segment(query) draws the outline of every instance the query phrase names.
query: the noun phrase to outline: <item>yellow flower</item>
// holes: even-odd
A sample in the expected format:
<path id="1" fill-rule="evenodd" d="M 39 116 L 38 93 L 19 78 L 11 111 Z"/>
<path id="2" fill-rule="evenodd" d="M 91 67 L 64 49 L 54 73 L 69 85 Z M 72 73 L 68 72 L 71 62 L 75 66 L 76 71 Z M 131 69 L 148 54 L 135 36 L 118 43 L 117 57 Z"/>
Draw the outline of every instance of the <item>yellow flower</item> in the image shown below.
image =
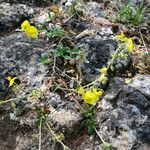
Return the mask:
<path id="1" fill-rule="evenodd" d="M 13 86 L 13 84 L 14 84 L 16 79 L 18 78 L 16 77 L 12 78 L 9 76 L 6 78 L 9 82 L 9 87 Z"/>
<path id="2" fill-rule="evenodd" d="M 134 51 L 133 50 L 134 45 L 133 44 L 132 38 L 126 38 L 126 42 L 125 42 L 127 50 L 130 52 Z"/>
<path id="3" fill-rule="evenodd" d="M 93 105 L 95 101 L 95 97 L 91 90 L 88 89 L 82 96 L 83 99 L 85 103 L 87 103 Z"/>
<path id="4" fill-rule="evenodd" d="M 101 96 L 103 94 L 101 90 L 100 92 L 97 88 L 93 88 L 93 92 L 96 96 L 97 97 Z"/>
<path id="5" fill-rule="evenodd" d="M 102 95 L 102 91 L 100 91 L 96 88 L 91 88 L 93 89 L 88 89 L 82 94 L 82 98 L 86 104 L 87 103 L 93 105 L 94 103 L 99 97 L 100 96 Z"/>
<path id="6" fill-rule="evenodd" d="M 119 35 L 116 35 L 115 39 L 122 41 L 124 41 L 125 36 L 123 32 Z"/>
<path id="7" fill-rule="evenodd" d="M 102 84 L 106 84 L 107 78 L 105 75 L 106 74 L 101 74 L 99 78 L 99 80 L 100 80 Z"/>
<path id="8" fill-rule="evenodd" d="M 26 19 L 21 25 L 21 29 L 26 33 L 28 37 L 32 38 L 36 38 L 38 33 L 38 31 L 35 27 L 30 25 L 30 24 Z"/>
<path id="9" fill-rule="evenodd" d="M 25 30 L 25 32 L 28 36 L 32 38 L 36 38 L 38 33 L 38 30 L 33 26 L 31 26 Z"/>
<path id="10" fill-rule="evenodd" d="M 21 24 L 21 29 L 24 31 L 28 28 L 30 27 L 30 23 L 26 20 Z"/>
<path id="11" fill-rule="evenodd" d="M 82 87 L 78 87 L 80 88 L 76 91 L 80 94 L 83 94 L 84 93 L 84 89 Z"/>
<path id="12" fill-rule="evenodd" d="M 108 68 L 104 67 L 100 70 L 101 74 L 106 74 L 107 73 L 107 69 Z"/>

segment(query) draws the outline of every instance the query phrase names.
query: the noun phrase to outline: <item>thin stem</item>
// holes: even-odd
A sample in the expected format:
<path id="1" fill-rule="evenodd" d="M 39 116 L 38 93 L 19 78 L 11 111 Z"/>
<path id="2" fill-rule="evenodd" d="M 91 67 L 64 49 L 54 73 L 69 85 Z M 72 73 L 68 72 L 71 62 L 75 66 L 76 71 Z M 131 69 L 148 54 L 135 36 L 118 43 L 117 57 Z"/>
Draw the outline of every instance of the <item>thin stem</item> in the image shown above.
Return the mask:
<path id="1" fill-rule="evenodd" d="M 100 139 L 103 143 L 106 143 L 103 139 L 102 137 L 95 127 L 94 128 L 95 132 L 96 132 Z"/>
<path id="2" fill-rule="evenodd" d="M 19 100 L 19 98 L 12 98 L 10 99 L 5 101 L 1 101 L 0 104 L 0 105 L 5 104 L 9 102 Z M 27 97 L 23 97 L 21 98 L 25 98 Z"/>
<path id="3" fill-rule="evenodd" d="M 51 133 L 57 141 L 58 142 L 64 147 L 62 148 L 66 147 L 64 144 L 55 134 L 48 123 L 46 121 L 46 126 L 47 126 Z"/>
<path id="4" fill-rule="evenodd" d="M 144 39 L 142 35 L 141 30 L 139 30 L 140 35 L 144 46 L 147 53 L 148 53 L 148 50 L 145 43 Z"/>
<path id="5" fill-rule="evenodd" d="M 41 150 L 41 138 L 42 140 L 41 132 L 42 124 L 42 120 L 40 121 L 39 130 L 39 150 Z"/>

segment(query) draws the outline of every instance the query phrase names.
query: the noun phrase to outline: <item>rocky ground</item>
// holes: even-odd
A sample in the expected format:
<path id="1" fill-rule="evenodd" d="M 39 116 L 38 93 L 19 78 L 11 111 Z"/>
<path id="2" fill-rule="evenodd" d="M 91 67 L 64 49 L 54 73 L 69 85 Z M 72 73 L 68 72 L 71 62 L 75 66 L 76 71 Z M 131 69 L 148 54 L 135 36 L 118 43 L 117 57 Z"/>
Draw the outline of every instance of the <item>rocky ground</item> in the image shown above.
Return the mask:
<path id="1" fill-rule="evenodd" d="M 103 150 L 103 142 L 95 132 L 93 135 L 88 135 L 86 129 L 82 125 L 84 115 L 80 107 L 84 103 L 78 94 L 74 92 L 78 85 L 86 86 L 97 79 L 100 73 L 100 69 L 109 63 L 113 53 L 117 51 L 118 44 L 114 37 L 122 32 L 128 37 L 133 38 L 134 48 L 132 53 L 125 53 L 126 55 L 123 60 L 119 57 L 113 61 L 112 68 L 109 70 L 106 84 L 97 83 L 98 88 L 103 89 L 104 93 L 95 106 L 94 117 L 96 124 L 96 128 L 102 139 L 111 144 L 111 150 L 150 150 L 150 58 L 150 0 L 131 0 L 132 9 L 135 9 L 138 4 L 143 5 L 146 9 L 144 16 L 146 18 L 144 22 L 138 25 L 133 25 L 115 20 L 116 13 L 118 9 L 124 3 L 120 0 L 85 1 L 64 0 L 62 1 L 56 0 L 53 2 L 49 0 L 0 0 L 0 150 L 63 150 L 62 146 L 58 139 L 72 150 Z M 38 37 L 34 39 L 28 37 L 21 29 L 21 25 L 26 19 L 39 30 Z M 72 49 L 77 46 L 79 51 L 63 53 L 59 58 L 55 51 L 59 45 Z M 17 77 L 13 86 L 9 87 L 8 76 L 12 77 Z M 54 28 L 64 29 L 62 31 L 49 32 Z M 42 117 L 42 122 L 38 122 Z"/>

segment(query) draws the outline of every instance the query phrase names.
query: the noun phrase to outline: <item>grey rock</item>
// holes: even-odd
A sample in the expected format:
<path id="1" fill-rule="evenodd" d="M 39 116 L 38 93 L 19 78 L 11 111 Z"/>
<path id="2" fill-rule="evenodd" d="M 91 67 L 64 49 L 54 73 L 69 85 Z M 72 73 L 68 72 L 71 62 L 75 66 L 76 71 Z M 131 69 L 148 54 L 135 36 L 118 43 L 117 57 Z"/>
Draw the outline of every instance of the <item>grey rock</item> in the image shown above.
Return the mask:
<path id="1" fill-rule="evenodd" d="M 96 37 L 96 35 L 95 35 L 91 37 L 86 37 L 80 40 L 80 44 L 83 50 L 85 50 L 84 55 L 85 58 L 83 58 L 80 60 L 79 61 L 79 67 L 77 68 L 81 68 L 82 77 L 83 81 L 83 84 L 86 84 L 93 81 L 98 77 L 100 73 L 99 71 L 102 67 L 107 65 L 108 59 L 109 61 L 111 51 L 114 51 L 116 47 L 116 43 L 112 40 L 106 39 L 108 40 L 101 40 L 101 39 Z"/>
<path id="2" fill-rule="evenodd" d="M 45 78 L 47 73 L 48 67 L 39 63 L 39 60 L 40 56 L 48 50 L 48 44 L 46 47 L 46 42 L 44 45 L 44 42 L 39 39 L 37 40 L 33 40 L 29 38 L 23 33 L 14 33 L 9 36 L 0 38 L 0 54 L 1 52 L 0 59 L 0 76 L 4 76 L 5 82 L 7 82 L 5 78 L 9 75 L 12 77 L 17 77 L 17 79 L 21 82 L 26 82 L 26 88 L 40 88 L 44 79 Z M 4 94 L 5 93 L 7 95 L 4 90 L 0 89 L 0 94 Z M 4 89 L 7 91 L 8 87 L 8 84 L 4 84 L 7 88 Z"/>
<path id="3" fill-rule="evenodd" d="M 30 7 L 26 5 L 22 4 L 15 4 L 11 5 L 8 3 L 1 3 L 0 6 L 0 34 L 4 33 L 8 33 L 12 31 L 12 30 L 18 28 L 16 27 L 20 27 L 22 21 L 23 22 L 25 20 L 30 18 L 33 17 L 34 13 L 34 12 L 33 8 Z"/>
<path id="4" fill-rule="evenodd" d="M 64 133 L 66 137 L 70 137 L 72 133 L 74 133 L 78 131 L 79 129 L 79 125 L 81 122 L 82 118 L 81 114 L 71 110 L 61 109 L 58 110 L 58 109 L 51 108 L 51 113 L 46 117 L 48 118 L 46 118 L 48 122 L 52 124 L 52 125 L 56 127 L 55 128 Z"/>
<path id="5" fill-rule="evenodd" d="M 87 14 L 91 17 L 103 17 L 104 15 L 104 14 L 101 7 L 100 8 L 100 4 L 96 2 L 88 2 L 88 3 L 84 5 L 84 7 L 86 14 Z"/>
<path id="6" fill-rule="evenodd" d="M 132 80 L 131 81 L 129 84 L 129 87 L 131 87 L 137 90 L 147 97 L 150 98 L 150 75 L 139 75 Z"/>
<path id="7" fill-rule="evenodd" d="M 106 92 L 106 96 L 105 94 L 104 98 L 106 101 L 110 101 L 111 102 L 116 100 L 119 95 L 119 94 L 121 91 L 124 85 L 124 80 L 122 78 L 116 77 L 114 79 L 113 78 L 111 82 L 110 80 L 110 84 Z"/>
<path id="8" fill-rule="evenodd" d="M 124 80 L 120 78 L 114 78 L 110 84 L 110 85 L 102 101 L 102 109 L 98 111 L 96 115 L 96 119 L 97 123 L 99 126 L 99 131 L 104 139 L 112 144 L 113 148 L 124 150 L 130 150 L 135 148 L 136 149 L 140 148 L 141 142 L 142 144 L 147 143 L 148 145 L 149 141 L 148 141 L 150 130 L 149 131 L 150 122 L 149 118 L 150 110 L 150 104 L 149 99 L 145 93 L 141 90 L 140 89 L 141 85 L 139 82 L 141 83 L 141 79 L 135 86 L 131 84 L 138 80 L 142 76 L 142 85 L 144 85 L 145 89 L 149 88 L 149 84 L 147 83 L 148 84 L 143 83 L 144 81 L 147 82 L 148 77 L 147 75 L 141 75 L 137 77 L 127 85 L 123 82 Z"/>
<path id="9" fill-rule="evenodd" d="M 12 4 L 25 4 L 31 6 L 42 6 L 43 4 L 47 4 L 48 2 L 47 0 L 47 2 L 44 0 L 0 0 L 1 3 L 4 2 Z"/>

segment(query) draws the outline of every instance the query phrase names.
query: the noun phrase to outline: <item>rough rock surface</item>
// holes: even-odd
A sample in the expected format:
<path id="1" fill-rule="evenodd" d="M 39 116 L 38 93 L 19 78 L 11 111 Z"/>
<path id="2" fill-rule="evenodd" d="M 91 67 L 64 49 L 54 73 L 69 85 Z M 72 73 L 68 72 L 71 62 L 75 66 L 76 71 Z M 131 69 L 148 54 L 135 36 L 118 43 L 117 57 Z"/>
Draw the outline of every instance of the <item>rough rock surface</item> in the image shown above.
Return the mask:
<path id="1" fill-rule="evenodd" d="M 111 55 L 117 48 L 117 42 L 113 40 L 113 33 L 111 28 L 109 27 L 103 27 L 99 28 L 95 27 L 97 28 L 89 29 L 88 29 L 82 32 L 87 34 L 82 34 L 82 33 L 77 36 L 77 42 L 79 46 L 83 51 L 84 58 L 79 59 L 79 67 L 81 70 L 83 82 L 83 84 L 86 84 L 91 82 L 98 78 L 100 73 L 100 68 L 107 66 L 108 61 L 111 59 Z M 116 59 L 116 60 L 113 65 L 115 71 L 120 72 L 124 71 L 129 65 L 131 61 L 131 59 L 128 55 L 128 57 L 124 59 Z"/>
<path id="2" fill-rule="evenodd" d="M 8 142 L 4 143 L 2 141 L 6 140 L 6 138 L 0 139 L 2 149 L 7 149 L 9 141 L 17 150 L 25 150 L 30 149 L 34 150 L 38 149 L 38 134 L 37 127 L 35 127 L 35 123 L 37 118 L 37 111 L 35 111 L 35 107 L 42 107 L 50 112 L 47 116 L 47 122 L 54 126 L 59 131 L 65 133 L 66 137 L 75 131 L 75 127 L 76 125 L 79 131 L 78 125 L 82 118 L 75 108 L 75 105 L 73 101 L 64 101 L 58 94 L 49 92 L 45 93 L 37 93 L 34 98 L 32 96 L 33 90 L 40 90 L 42 86 L 44 81 L 47 79 L 51 72 L 48 66 L 40 64 L 39 59 L 42 54 L 48 53 L 49 48 L 49 44 L 39 39 L 30 39 L 22 32 L 16 33 L 0 38 L 0 75 L 1 79 L 0 86 L 0 99 L 7 98 L 11 93 L 11 88 L 8 88 L 8 84 L 5 78 L 9 75 L 12 77 L 17 77 L 21 89 L 16 93 L 12 94 L 11 97 L 16 97 L 14 109 L 9 105 L 0 106 L 0 115 L 6 116 L 1 118 L 0 123 L 1 121 L 0 131 L 2 131 L 3 126 L 4 123 L 7 122 L 6 129 L 10 126 L 9 122 L 11 121 L 17 124 L 17 130 L 21 129 L 19 132 L 14 129 L 10 130 L 10 132 L 16 132 L 13 136 L 12 140 L 8 138 Z M 42 136 L 42 145 L 43 149 L 58 149 L 52 143 L 50 134 L 48 134 L 46 129 L 43 129 Z M 21 137 L 20 133 L 22 130 L 30 127 L 30 133 L 24 132 L 25 137 Z M 9 133 L 3 130 L 2 135 Z M 7 115 L 3 114 L 7 111 Z M 18 145 L 15 143 L 19 143 Z M 10 136 L 10 134 L 7 135 Z"/>
<path id="3" fill-rule="evenodd" d="M 40 6 L 44 4 L 46 1 L 44 0 L 0 0 L 0 3 L 4 2 L 12 4 L 25 4 L 30 6 L 37 5 L 35 6 Z"/>
<path id="4" fill-rule="evenodd" d="M 140 148 L 144 142 L 145 143 L 150 144 L 149 142 L 150 128 L 149 129 L 150 123 L 149 117 L 150 115 L 150 98 L 149 100 L 150 93 L 143 93 L 143 87 L 139 86 L 138 86 L 138 90 L 136 85 L 142 85 L 141 84 L 141 80 L 140 80 L 142 77 L 142 82 L 147 82 L 144 86 L 146 86 L 145 92 L 146 91 L 150 90 L 150 83 L 146 80 L 150 80 L 150 76 L 148 75 L 142 75 L 144 76 L 139 76 L 131 81 L 132 82 L 127 85 L 124 84 L 122 79 L 118 78 L 115 78 L 110 85 L 110 86 L 107 92 L 106 90 L 106 95 L 102 101 L 102 108 L 98 113 L 96 119 L 99 125 L 100 132 L 104 139 L 112 144 L 113 148 L 124 150 L 128 150 L 135 149 L 141 150 Z"/>
<path id="5" fill-rule="evenodd" d="M 22 79 L 21 83 L 22 81 L 27 82 L 27 85 L 33 87 L 33 88 L 40 87 L 44 78 L 48 68 L 45 66 L 40 64 L 39 61 L 41 54 L 46 52 L 48 48 L 42 41 L 38 40 L 32 40 L 22 33 L 15 33 L 5 37 L 0 38 L 0 54 L 1 52 L 0 59 L 0 72 L 1 78 L 5 78 L 9 75 L 13 77 L 15 76 L 19 79 L 19 75 Z M 1 86 L 0 93 L 1 95 L 5 95 L 7 92 L 5 94 L 5 90 L 8 91 L 5 87 L 6 82 L 2 83 L 1 82 Z"/>
<path id="6" fill-rule="evenodd" d="M 38 63 L 41 55 L 52 57 L 49 53 L 51 48 L 55 47 L 55 42 L 50 45 L 49 43 L 39 37 L 38 39 L 30 39 L 22 32 L 16 32 L 0 37 L 0 100 L 14 98 L 16 99 L 0 106 L 0 150 L 37 150 L 39 146 L 39 128 L 36 124 L 39 116 L 38 108 L 42 108 L 43 111 L 46 112 L 46 118 L 44 121 L 48 122 L 51 127 L 57 135 L 65 136 L 65 140 L 63 142 L 73 150 L 102 150 L 102 143 L 97 135 L 88 136 L 86 130 L 80 127 L 83 118 L 82 114 L 74 101 L 74 95 L 66 97 L 58 89 L 59 94 L 55 92 L 49 92 L 49 85 L 45 84 L 50 82 L 53 69 L 51 62 L 49 66 Z M 96 127 L 105 141 L 110 143 L 113 147 L 112 150 L 149 150 L 150 144 L 150 75 L 140 75 L 132 79 L 130 83 L 125 84 L 124 79 L 117 77 L 111 80 L 104 97 L 99 102 L 99 109 L 95 111 Z M 99 70 L 108 63 L 111 53 L 116 50 L 117 44 L 113 39 L 114 35 L 112 28 L 108 26 L 101 26 L 101 21 L 98 26 L 89 19 L 85 20 L 81 22 L 76 18 L 68 20 L 69 28 L 75 32 L 72 38 L 73 42 L 81 48 L 81 58 L 79 58 L 77 66 L 81 72 L 84 84 L 88 83 L 96 79 L 99 75 Z M 32 17 L 33 17 L 35 8 L 33 11 L 34 6 L 41 5 L 46 0 L 0 0 L 0 34 L 7 33 L 20 26 L 21 22 Z M 82 11 L 86 10 L 87 15 L 90 17 L 94 17 L 106 22 L 104 8 L 100 6 L 99 0 L 98 2 L 85 2 L 83 7 L 78 8 Z M 62 150 L 62 147 L 58 144 L 54 144 L 52 135 L 43 121 L 42 128 L 42 134 L 41 145 L 43 150 Z M 117 60 L 113 65 L 116 72 L 120 72 L 128 67 L 130 63 L 130 59 L 129 57 L 123 60 Z M 18 84 L 18 90 L 16 86 L 8 88 L 8 81 L 6 80 L 6 76 L 17 77 L 16 83 Z M 42 24 L 49 14 L 43 14 L 38 18 L 37 22 Z M 62 8 L 65 9 L 64 5 L 69 6 L 74 0 L 64 0 Z M 65 66 L 63 62 L 60 61 L 61 69 Z M 132 3 L 136 4 L 139 0 L 133 0 Z M 49 23 L 50 27 L 54 26 L 54 23 Z M 62 27 L 66 28 L 65 24 L 62 23 Z M 54 0 L 54 2 L 61 2 L 58 0 Z M 64 90 L 63 93 L 68 94 Z"/>
<path id="7" fill-rule="evenodd" d="M 12 5 L 8 3 L 0 3 L 0 34 L 5 33 L 9 33 L 14 29 L 15 29 L 20 26 L 20 25 L 23 21 L 32 17 L 33 17 L 34 13 L 34 9 L 26 5 L 22 4 L 14 4 Z"/>

